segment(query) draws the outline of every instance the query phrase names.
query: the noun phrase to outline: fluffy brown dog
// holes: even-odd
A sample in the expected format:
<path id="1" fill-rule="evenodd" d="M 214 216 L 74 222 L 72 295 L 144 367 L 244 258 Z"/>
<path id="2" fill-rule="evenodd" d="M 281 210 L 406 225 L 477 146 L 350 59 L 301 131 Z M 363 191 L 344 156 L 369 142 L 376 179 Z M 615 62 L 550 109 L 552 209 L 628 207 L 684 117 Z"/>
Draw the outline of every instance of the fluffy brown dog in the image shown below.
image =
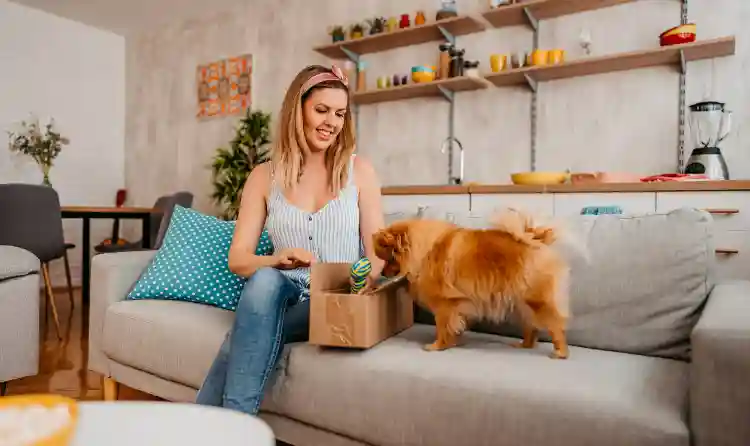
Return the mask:
<path id="1" fill-rule="evenodd" d="M 373 235 L 376 255 L 387 262 L 383 274 L 388 277 L 402 274 L 408 278 L 412 295 L 435 315 L 437 341 L 424 347 L 430 351 L 447 349 L 456 345 L 459 337 L 467 327 L 467 320 L 486 319 L 499 322 L 514 310 L 518 311 L 523 325 L 523 340 L 516 346 L 524 348 L 533 348 L 536 344 L 539 328 L 548 329 L 554 346 L 552 358 L 567 358 L 569 354 L 565 334 L 568 311 L 568 266 L 555 249 L 549 246 L 557 237 L 552 227 L 535 227 L 529 218 L 516 211 L 510 210 L 497 218 L 492 229 L 480 230 L 463 228 L 445 221 L 423 219 L 399 221 Z"/>

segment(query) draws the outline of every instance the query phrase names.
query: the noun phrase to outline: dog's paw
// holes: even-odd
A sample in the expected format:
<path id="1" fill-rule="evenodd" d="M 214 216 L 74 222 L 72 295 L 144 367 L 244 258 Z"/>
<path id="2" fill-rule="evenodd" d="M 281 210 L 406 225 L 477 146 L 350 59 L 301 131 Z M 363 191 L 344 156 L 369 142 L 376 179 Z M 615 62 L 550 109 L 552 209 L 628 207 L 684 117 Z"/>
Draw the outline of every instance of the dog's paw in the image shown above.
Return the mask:
<path id="1" fill-rule="evenodd" d="M 569 353 L 556 350 L 549 354 L 549 358 L 556 359 L 566 359 L 569 357 Z"/>
<path id="2" fill-rule="evenodd" d="M 439 351 L 448 349 L 454 346 L 455 346 L 455 344 L 449 345 L 443 343 L 437 342 L 435 342 L 431 344 L 427 344 L 423 346 L 423 349 L 427 351 Z"/>

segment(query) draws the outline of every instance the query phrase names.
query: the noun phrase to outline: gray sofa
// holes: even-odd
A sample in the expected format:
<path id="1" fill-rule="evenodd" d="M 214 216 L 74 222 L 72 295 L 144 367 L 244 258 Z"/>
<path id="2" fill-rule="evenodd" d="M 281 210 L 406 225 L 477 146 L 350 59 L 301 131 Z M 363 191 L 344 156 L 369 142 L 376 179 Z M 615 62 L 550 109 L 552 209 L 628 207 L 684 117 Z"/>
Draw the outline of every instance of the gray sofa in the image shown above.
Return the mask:
<path id="1" fill-rule="evenodd" d="M 513 324 L 473 326 L 464 346 L 442 352 L 424 352 L 421 347 L 435 335 L 428 313 L 420 312 L 412 328 L 366 351 L 328 350 L 301 343 L 287 348 L 274 384 L 268 391 L 261 413 L 280 440 L 299 446 L 375 445 L 441 445 L 710 446 L 748 446 L 750 436 L 750 282 L 714 283 L 712 216 L 699 210 L 682 209 L 664 215 L 579 217 L 568 226 L 586 246 L 586 256 L 577 255 L 563 242 L 560 247 L 572 264 L 572 317 L 568 333 L 572 356 L 565 361 L 547 358 L 551 346 L 544 342 L 535 350 L 517 350 L 507 345 L 519 331 Z M 127 301 L 122 300 L 152 257 L 153 251 L 98 255 L 93 260 L 89 368 L 119 382 L 172 401 L 192 401 L 232 321 L 233 313 L 197 304 L 153 300 Z M 482 227 L 485 219 L 451 214 L 459 223 Z"/>
<path id="2" fill-rule="evenodd" d="M 4 392 L 6 382 L 16 379 L 36 375 L 39 368 L 39 331 L 40 261 L 33 253 L 17 247 L 0 245 L 0 392 Z"/>

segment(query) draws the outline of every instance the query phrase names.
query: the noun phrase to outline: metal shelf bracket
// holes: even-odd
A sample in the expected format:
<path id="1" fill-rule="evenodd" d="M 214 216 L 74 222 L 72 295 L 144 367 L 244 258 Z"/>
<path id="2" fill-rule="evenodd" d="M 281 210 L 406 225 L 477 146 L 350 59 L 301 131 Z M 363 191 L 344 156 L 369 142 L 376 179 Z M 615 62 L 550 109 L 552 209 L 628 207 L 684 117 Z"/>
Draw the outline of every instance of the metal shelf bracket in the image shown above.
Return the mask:
<path id="1" fill-rule="evenodd" d="M 538 21 L 528 7 L 524 7 L 523 11 L 529 23 L 529 24 L 535 32 L 538 31 L 538 27 L 539 25 Z"/>
<path id="2" fill-rule="evenodd" d="M 533 78 L 528 74 L 525 73 L 524 76 L 529 87 L 532 91 L 532 92 L 536 93 L 537 91 L 538 85 L 538 81 Z"/>
<path id="3" fill-rule="evenodd" d="M 438 26 L 439 31 L 443 34 L 444 38 L 450 43 L 454 45 L 455 45 L 456 41 L 456 39 L 454 35 L 448 31 L 442 26 Z"/>
<path id="4" fill-rule="evenodd" d="M 353 52 L 345 47 L 341 47 L 341 49 L 351 61 L 355 63 L 359 63 L 360 59 L 360 55 Z"/>
<path id="5" fill-rule="evenodd" d="M 454 92 L 448 90 L 441 86 L 437 86 L 438 89 L 445 98 L 448 101 L 452 103 L 454 100 Z"/>

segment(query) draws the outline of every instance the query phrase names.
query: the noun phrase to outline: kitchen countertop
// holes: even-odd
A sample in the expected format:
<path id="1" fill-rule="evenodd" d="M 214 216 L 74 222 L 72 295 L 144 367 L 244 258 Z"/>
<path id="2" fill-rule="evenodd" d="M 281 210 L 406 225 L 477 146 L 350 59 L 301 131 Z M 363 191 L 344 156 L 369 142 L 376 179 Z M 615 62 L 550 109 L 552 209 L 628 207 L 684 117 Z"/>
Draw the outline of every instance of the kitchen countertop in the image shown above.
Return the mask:
<path id="1" fill-rule="evenodd" d="M 516 185 L 510 184 L 491 185 L 485 184 L 447 185 L 399 186 L 387 186 L 382 188 L 382 195 L 444 195 L 467 194 L 503 194 L 526 193 L 605 193 L 628 192 L 670 192 L 693 191 L 750 191 L 750 180 L 729 180 L 723 181 L 660 182 L 646 183 L 641 182 L 633 183 L 604 183 L 580 185 L 566 184 L 539 186 Z"/>

